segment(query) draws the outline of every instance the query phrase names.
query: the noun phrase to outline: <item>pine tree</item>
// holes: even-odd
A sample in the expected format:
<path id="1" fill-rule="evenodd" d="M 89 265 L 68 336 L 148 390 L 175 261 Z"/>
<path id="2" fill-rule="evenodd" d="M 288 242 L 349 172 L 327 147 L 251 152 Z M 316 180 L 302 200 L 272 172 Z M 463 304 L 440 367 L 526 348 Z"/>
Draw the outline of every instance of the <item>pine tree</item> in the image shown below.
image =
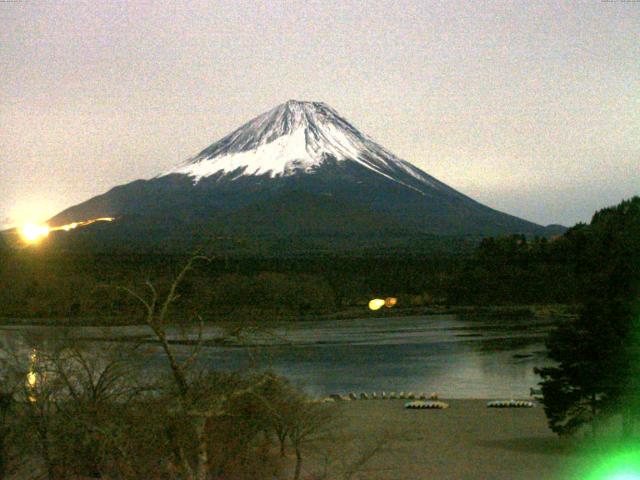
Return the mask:
<path id="1" fill-rule="evenodd" d="M 569 231 L 562 240 L 568 243 L 575 255 L 575 268 L 581 283 L 583 309 L 579 317 L 562 325 L 549 336 L 547 342 L 548 356 L 556 362 L 556 366 L 535 370 L 542 378 L 543 403 L 550 427 L 555 432 L 561 435 L 574 433 L 583 425 L 590 423 L 595 434 L 597 419 L 605 415 L 621 413 L 623 417 L 623 432 L 628 435 L 632 433 L 640 413 L 640 198 L 636 197 L 617 206 L 596 213 L 588 227 L 581 227 L 577 232 Z"/>

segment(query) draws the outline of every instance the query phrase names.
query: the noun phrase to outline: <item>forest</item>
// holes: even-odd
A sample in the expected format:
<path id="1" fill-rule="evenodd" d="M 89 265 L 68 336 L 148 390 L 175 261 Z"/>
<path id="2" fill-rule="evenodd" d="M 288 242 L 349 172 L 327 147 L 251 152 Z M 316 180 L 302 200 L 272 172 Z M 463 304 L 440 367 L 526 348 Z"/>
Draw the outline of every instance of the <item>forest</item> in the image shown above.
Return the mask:
<path id="1" fill-rule="evenodd" d="M 551 305 L 575 306 L 580 304 L 582 273 L 589 259 L 589 239 L 613 227 L 611 219 L 620 208 L 636 208 L 640 200 L 636 197 L 617 206 L 597 212 L 590 224 L 578 224 L 556 238 L 529 238 L 522 235 L 480 239 L 470 246 L 468 241 L 462 242 L 452 251 L 380 253 L 368 253 L 344 255 L 322 253 L 297 256 L 260 256 L 245 252 L 241 254 L 225 252 L 196 267 L 193 273 L 181 286 L 183 293 L 198 291 L 197 299 L 184 294 L 176 306 L 176 313 L 187 313 L 197 308 L 206 319 L 242 315 L 248 311 L 269 318 L 290 318 L 344 314 L 366 314 L 365 306 L 371 298 L 393 296 L 398 298 L 397 308 L 387 314 L 420 311 L 449 311 L 457 307 L 473 307 Z M 45 319 L 70 323 L 103 322 L 116 324 L 140 322 L 136 304 L 121 289 L 143 284 L 150 278 L 165 288 L 189 256 L 121 253 L 103 254 L 55 252 L 36 246 L 20 249 L 10 248 L 0 243 L 0 316 L 9 319 Z"/>

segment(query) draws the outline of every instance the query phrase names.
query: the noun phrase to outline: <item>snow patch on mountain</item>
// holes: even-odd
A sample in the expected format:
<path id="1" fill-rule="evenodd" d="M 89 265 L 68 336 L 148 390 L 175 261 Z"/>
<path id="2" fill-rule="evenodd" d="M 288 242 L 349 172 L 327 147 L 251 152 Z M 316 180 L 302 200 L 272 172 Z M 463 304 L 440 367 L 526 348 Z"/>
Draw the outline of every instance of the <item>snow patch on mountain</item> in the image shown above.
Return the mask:
<path id="1" fill-rule="evenodd" d="M 185 162 L 160 175 L 179 174 L 187 175 L 193 179 L 194 184 L 207 177 L 221 173 L 221 177 L 235 173 L 231 180 L 247 175 L 289 176 L 301 173 L 312 173 L 330 158 L 338 162 L 352 161 L 390 180 L 420 193 L 424 193 L 419 186 L 411 185 L 414 181 L 402 177 L 406 174 L 431 188 L 444 189 L 448 188 L 409 163 L 398 158 L 355 128 L 330 107 L 323 103 L 313 102 L 303 102 L 291 100 L 255 118 Z"/>
<path id="2" fill-rule="evenodd" d="M 301 169 L 308 171 L 316 162 L 306 149 L 305 129 L 300 128 L 289 134 L 283 135 L 271 142 L 260 145 L 251 150 L 219 155 L 211 158 L 206 158 L 196 162 L 189 161 L 168 172 L 189 175 L 196 183 L 203 178 L 219 173 L 227 174 L 241 169 L 241 175 L 260 175 L 267 174 L 271 176 L 292 174 L 295 169 Z"/>

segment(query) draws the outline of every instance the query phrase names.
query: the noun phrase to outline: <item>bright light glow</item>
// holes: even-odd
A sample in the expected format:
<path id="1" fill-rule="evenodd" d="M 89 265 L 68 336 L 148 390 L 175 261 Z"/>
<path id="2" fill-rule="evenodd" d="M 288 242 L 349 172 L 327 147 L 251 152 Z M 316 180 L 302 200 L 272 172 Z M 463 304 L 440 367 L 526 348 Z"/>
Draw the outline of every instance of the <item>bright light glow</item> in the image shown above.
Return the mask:
<path id="1" fill-rule="evenodd" d="M 29 387 L 31 388 L 35 387 L 37 380 L 36 374 L 33 372 L 28 372 L 27 377 L 27 382 Z"/>
<path id="2" fill-rule="evenodd" d="M 51 231 L 69 231 L 79 227 L 89 225 L 98 222 L 111 222 L 115 219 L 112 217 L 103 217 L 99 218 L 76 222 L 56 227 L 50 227 L 46 224 L 40 225 L 32 223 L 28 223 L 18 230 L 24 242 L 28 244 L 34 244 L 39 242 L 48 236 Z"/>
<path id="3" fill-rule="evenodd" d="M 39 225 L 32 223 L 26 223 L 20 230 L 20 234 L 25 242 L 30 244 L 38 242 L 49 235 L 50 229 L 47 225 Z"/>
<path id="4" fill-rule="evenodd" d="M 68 231 L 78 228 L 76 227 L 86 226 L 98 222 L 111 222 L 115 219 L 112 217 L 102 217 L 100 218 L 92 219 L 84 221 L 74 222 L 64 225 L 50 228 L 51 231 L 58 231 L 62 230 L 64 231 Z"/>
<path id="5" fill-rule="evenodd" d="M 69 231 L 69 230 L 77 228 L 78 224 L 77 222 L 73 222 L 73 223 L 66 225 L 62 226 L 61 228 L 65 231 Z"/>
<path id="6" fill-rule="evenodd" d="M 35 349 L 33 349 L 30 356 L 30 369 L 27 375 L 27 386 L 30 393 L 28 396 L 28 400 L 33 403 L 37 400 L 34 394 L 34 390 L 36 386 L 37 380 L 37 376 L 35 372 L 34 373 L 35 366 L 37 359 L 37 353 Z"/>
<path id="7" fill-rule="evenodd" d="M 369 302 L 368 307 L 369 305 L 369 309 L 374 310 L 372 311 L 378 310 L 384 306 L 385 304 L 385 300 L 383 299 L 374 299 Z"/>
<path id="8" fill-rule="evenodd" d="M 640 473 L 626 472 L 619 472 L 621 473 L 616 473 L 611 476 L 606 478 L 606 480 L 640 480 Z"/>
<path id="9" fill-rule="evenodd" d="M 588 465 L 585 472 L 580 474 L 576 479 L 585 480 L 640 480 L 640 445 L 628 445 L 624 446 L 618 446 L 604 453 L 600 453 L 595 457 L 591 459 L 590 465 Z"/>

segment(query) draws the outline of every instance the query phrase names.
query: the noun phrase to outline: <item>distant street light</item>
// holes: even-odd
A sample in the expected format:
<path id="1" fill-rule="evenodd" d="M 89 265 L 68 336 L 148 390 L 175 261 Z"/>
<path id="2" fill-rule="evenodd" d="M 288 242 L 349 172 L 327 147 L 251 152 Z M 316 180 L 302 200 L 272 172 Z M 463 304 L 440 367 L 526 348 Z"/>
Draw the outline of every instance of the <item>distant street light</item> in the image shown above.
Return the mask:
<path id="1" fill-rule="evenodd" d="M 374 299 L 369 302 L 368 307 L 369 305 L 369 309 L 374 310 L 372 311 L 378 310 L 384 306 L 385 304 L 385 300 L 383 299 Z"/>

